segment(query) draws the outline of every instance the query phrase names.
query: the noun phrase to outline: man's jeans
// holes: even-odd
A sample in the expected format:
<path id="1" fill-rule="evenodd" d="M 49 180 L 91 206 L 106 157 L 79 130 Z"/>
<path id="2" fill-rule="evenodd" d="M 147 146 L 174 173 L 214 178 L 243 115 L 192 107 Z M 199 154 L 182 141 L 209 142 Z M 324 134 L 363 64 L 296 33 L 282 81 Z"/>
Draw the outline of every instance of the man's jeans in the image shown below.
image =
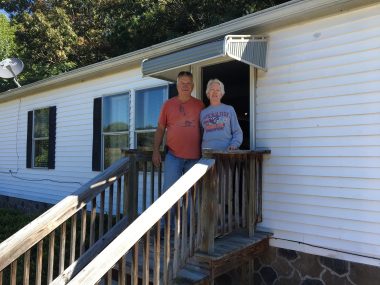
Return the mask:
<path id="1" fill-rule="evenodd" d="M 193 166 L 198 162 L 198 159 L 187 159 L 179 158 L 175 156 L 169 152 L 168 151 L 165 158 L 164 179 L 164 183 L 163 188 L 164 192 L 169 188 L 185 173 Z"/>
<path id="2" fill-rule="evenodd" d="M 165 158 L 164 177 L 164 181 L 163 190 L 164 192 L 169 188 L 185 173 L 193 166 L 198 162 L 198 159 L 187 159 L 179 158 L 175 156 L 168 151 Z M 171 230 L 174 230 L 174 224 L 176 213 L 174 206 L 171 210 L 171 217 L 170 221 L 171 227 L 170 225 Z M 188 226 L 190 221 L 189 211 L 188 214 Z M 189 202 L 191 203 L 191 198 Z M 163 226 L 163 224 L 160 225 Z"/>

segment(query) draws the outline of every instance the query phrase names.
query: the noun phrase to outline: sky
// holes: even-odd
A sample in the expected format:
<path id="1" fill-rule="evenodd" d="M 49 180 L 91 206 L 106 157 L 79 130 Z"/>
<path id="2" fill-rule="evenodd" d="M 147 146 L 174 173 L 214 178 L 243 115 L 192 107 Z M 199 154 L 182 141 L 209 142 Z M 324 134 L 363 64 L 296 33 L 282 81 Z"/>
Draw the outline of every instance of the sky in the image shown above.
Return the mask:
<path id="1" fill-rule="evenodd" d="M 8 15 L 4 10 L 0 9 L 0 14 L 4 14 L 4 15 L 8 16 Z"/>

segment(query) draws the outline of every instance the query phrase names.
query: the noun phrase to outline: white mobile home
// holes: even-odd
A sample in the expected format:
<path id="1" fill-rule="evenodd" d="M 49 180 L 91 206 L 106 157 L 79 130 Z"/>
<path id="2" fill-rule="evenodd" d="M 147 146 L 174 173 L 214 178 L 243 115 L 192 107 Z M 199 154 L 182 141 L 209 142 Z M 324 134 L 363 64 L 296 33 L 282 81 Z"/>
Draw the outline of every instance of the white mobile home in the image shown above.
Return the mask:
<path id="1" fill-rule="evenodd" d="M 226 84 L 226 103 L 234 106 L 244 131 L 246 149 L 262 148 L 271 149 L 271 154 L 265 157 L 263 168 L 263 219 L 260 229 L 273 233 L 271 243 L 273 247 L 374 266 L 380 266 L 380 32 L 380 2 L 367 0 L 296 0 L 204 30 L 0 94 L 0 195 L 54 204 L 71 193 L 118 157 L 117 147 L 141 148 L 149 147 L 160 105 L 170 96 L 174 86 L 170 84 L 180 69 L 192 70 L 196 84 L 194 95 L 203 99 L 206 81 L 215 76 Z M 56 136 L 50 138 L 43 133 L 48 129 Z M 343 272 L 336 277 L 343 278 L 350 272 Z M 328 267 L 327 262 L 321 262 L 323 268 Z"/>

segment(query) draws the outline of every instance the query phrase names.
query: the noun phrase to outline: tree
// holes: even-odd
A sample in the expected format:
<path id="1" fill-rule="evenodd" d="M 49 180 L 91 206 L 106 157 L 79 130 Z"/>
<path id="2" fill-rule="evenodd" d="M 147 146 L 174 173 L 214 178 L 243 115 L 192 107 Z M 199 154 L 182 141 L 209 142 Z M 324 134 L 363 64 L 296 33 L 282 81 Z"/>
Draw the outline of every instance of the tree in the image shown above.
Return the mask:
<path id="1" fill-rule="evenodd" d="M 0 61 L 6 58 L 11 57 L 15 57 L 16 55 L 15 33 L 15 29 L 11 25 L 9 20 L 5 15 L 1 14 L 0 15 Z M 7 90 L 15 87 L 14 83 L 7 79 L 0 79 L 0 90 Z"/>
<path id="2" fill-rule="evenodd" d="M 0 60 L 1 60 L 7 57 L 13 56 L 15 52 L 15 37 L 14 33 L 15 31 L 14 27 L 11 27 L 10 22 L 7 17 L 3 14 L 0 14 Z"/>
<path id="3" fill-rule="evenodd" d="M 227 21 L 286 1 L 287 0 L 133 0 L 1 0 L 0 9 L 6 10 L 11 15 L 11 24 L 16 30 L 15 34 L 18 52 L 25 63 L 25 69 L 20 80 L 24 84 L 94 63 L 164 41 L 222 23 Z"/>

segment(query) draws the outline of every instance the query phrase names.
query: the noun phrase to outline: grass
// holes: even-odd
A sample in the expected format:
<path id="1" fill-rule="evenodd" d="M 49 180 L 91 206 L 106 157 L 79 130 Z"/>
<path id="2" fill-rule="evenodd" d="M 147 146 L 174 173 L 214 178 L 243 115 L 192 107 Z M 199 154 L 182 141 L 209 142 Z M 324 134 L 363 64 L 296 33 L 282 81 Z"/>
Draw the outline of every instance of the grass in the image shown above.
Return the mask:
<path id="1" fill-rule="evenodd" d="M 10 209 L 6 208 L 0 208 L 0 242 L 4 241 L 26 225 L 35 219 L 40 214 L 27 214 L 19 210 Z M 4 270 L 4 276 L 3 280 L 4 284 L 9 284 L 9 267 Z M 21 284 L 22 276 L 19 276 L 20 270 L 19 270 L 17 275 L 17 284 Z"/>
<path id="2" fill-rule="evenodd" d="M 15 233 L 29 223 L 36 218 L 40 214 L 26 214 L 21 211 L 10 209 L 0 208 L 0 242 L 4 241 L 6 239 Z"/>

